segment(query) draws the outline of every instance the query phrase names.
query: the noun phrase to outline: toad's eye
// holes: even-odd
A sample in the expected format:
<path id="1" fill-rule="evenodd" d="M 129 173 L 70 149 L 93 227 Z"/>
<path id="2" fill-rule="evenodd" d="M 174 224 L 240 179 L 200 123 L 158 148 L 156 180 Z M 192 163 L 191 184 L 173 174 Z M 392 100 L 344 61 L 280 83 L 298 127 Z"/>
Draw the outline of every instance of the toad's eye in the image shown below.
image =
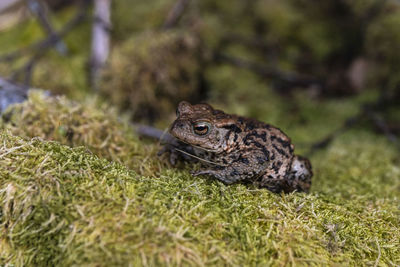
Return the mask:
<path id="1" fill-rule="evenodd" d="M 211 127 L 209 123 L 205 122 L 198 122 L 193 125 L 193 130 L 195 134 L 200 135 L 205 135 L 209 133 Z"/>

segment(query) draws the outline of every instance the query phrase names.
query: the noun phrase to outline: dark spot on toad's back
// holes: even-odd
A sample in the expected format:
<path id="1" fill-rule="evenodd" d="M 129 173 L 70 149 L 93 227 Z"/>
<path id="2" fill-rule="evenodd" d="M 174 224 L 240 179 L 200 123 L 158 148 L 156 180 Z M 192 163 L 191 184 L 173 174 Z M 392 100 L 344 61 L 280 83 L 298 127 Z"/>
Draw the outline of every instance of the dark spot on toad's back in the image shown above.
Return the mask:
<path id="1" fill-rule="evenodd" d="M 263 164 L 266 160 L 262 157 L 257 157 L 257 161 L 259 164 Z"/>

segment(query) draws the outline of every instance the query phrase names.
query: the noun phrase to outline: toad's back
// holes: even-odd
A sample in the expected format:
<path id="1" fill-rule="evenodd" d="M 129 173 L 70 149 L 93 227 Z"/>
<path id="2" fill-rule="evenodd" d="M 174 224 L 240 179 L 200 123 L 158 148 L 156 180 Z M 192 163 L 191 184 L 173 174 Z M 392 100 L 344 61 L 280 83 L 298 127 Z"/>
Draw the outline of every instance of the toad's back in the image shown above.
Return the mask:
<path id="1" fill-rule="evenodd" d="M 274 192 L 285 191 L 308 191 L 311 183 L 311 165 L 307 159 L 294 155 L 294 147 L 288 137 L 279 129 L 268 124 L 253 119 L 227 114 L 219 110 L 215 110 L 208 104 L 191 105 L 186 102 L 181 102 L 177 110 L 177 118 L 172 125 L 170 130 L 171 134 L 184 143 L 193 146 L 193 154 L 201 159 L 205 168 L 194 174 L 199 175 L 204 174 L 211 175 L 227 184 L 242 181 L 251 181 Z"/>

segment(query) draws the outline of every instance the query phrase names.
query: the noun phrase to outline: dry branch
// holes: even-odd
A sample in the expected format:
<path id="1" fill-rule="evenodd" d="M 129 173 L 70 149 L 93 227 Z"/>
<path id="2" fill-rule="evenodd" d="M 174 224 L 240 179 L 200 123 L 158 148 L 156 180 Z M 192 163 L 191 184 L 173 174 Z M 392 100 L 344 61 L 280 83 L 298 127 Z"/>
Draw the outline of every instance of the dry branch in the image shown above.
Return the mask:
<path id="1" fill-rule="evenodd" d="M 43 2 L 42 2 L 38 0 L 26 0 L 29 8 L 34 15 L 36 16 L 39 23 L 46 32 L 48 36 L 54 35 L 57 36 L 57 34 L 54 29 L 52 25 L 49 17 Z M 67 48 L 63 41 L 62 41 L 60 37 L 55 45 L 56 50 L 64 56 L 67 52 Z"/>
<path id="2" fill-rule="evenodd" d="M 175 27 L 178 23 L 183 14 L 187 7 L 190 0 L 178 0 L 174 5 L 168 14 L 166 19 L 164 22 L 162 29 L 166 30 Z"/>
<path id="3" fill-rule="evenodd" d="M 247 69 L 262 77 L 274 80 L 285 84 L 285 87 L 294 87 L 298 86 L 302 87 L 315 86 L 323 86 L 323 82 L 311 76 L 306 75 L 302 75 L 292 72 L 287 72 L 261 64 L 243 59 L 223 54 L 216 54 L 216 60 L 223 63 L 227 63 L 237 67 Z"/>
<path id="4" fill-rule="evenodd" d="M 380 133 L 384 134 L 389 141 L 398 149 L 400 150 L 400 146 L 399 137 L 394 133 L 389 125 L 383 118 L 383 117 L 378 114 L 387 110 L 394 106 L 398 106 L 398 96 L 395 91 L 394 95 L 387 94 L 385 90 L 382 90 L 381 96 L 377 100 L 373 102 L 361 105 L 358 114 L 354 116 L 352 116 L 345 120 L 341 127 L 329 134 L 321 140 L 316 142 L 311 145 L 309 150 L 306 155 L 309 156 L 313 154 L 317 151 L 326 148 L 331 142 L 342 134 L 351 129 L 359 124 L 364 121 L 368 122 L 377 129 L 378 129 Z"/>
<path id="5" fill-rule="evenodd" d="M 111 12 L 111 0 L 96 0 L 94 3 L 94 20 L 92 28 L 92 42 L 91 47 L 90 70 L 90 75 L 89 79 L 92 87 L 93 88 L 97 89 L 97 85 L 100 77 L 101 70 L 105 64 L 108 57 L 110 44 L 110 38 L 109 34 L 111 26 L 111 22 L 110 18 Z"/>
<path id="6" fill-rule="evenodd" d="M 0 60 L 11 61 L 21 57 L 31 51 L 33 54 L 30 58 L 24 65 L 13 72 L 11 76 L 12 80 L 15 80 L 22 75 L 24 75 L 24 84 L 29 86 L 33 68 L 36 64 L 48 51 L 51 48 L 62 38 L 78 25 L 86 18 L 90 1 L 84 0 L 78 8 L 77 14 L 68 22 L 64 26 L 61 30 L 50 35 L 46 38 L 40 41 L 34 43 L 29 46 L 0 57 Z"/>

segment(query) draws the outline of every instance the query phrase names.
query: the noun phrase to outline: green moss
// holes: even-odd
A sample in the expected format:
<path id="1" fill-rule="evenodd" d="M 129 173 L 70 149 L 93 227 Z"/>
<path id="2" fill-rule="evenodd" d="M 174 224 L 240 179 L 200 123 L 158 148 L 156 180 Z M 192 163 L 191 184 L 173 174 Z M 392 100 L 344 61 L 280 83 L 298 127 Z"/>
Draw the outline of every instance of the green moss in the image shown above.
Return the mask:
<path id="1" fill-rule="evenodd" d="M 347 200 L 321 193 L 303 194 L 275 195 L 263 190 L 253 188 L 249 189 L 242 185 L 227 186 L 205 179 L 193 179 L 183 172 L 166 170 L 156 177 L 141 177 L 117 164 L 112 164 L 80 149 L 71 149 L 53 142 L 45 142 L 37 139 L 25 140 L 3 133 L 0 137 L 2 145 L 1 176 L 7 178 L 1 180 L 2 226 L 2 237 L 15 251 L 23 250 L 25 254 L 18 256 L 10 252 L 6 262 L 22 262 L 26 264 L 97 265 L 120 265 L 129 262 L 153 265 L 162 263 L 179 264 L 257 264 L 312 263 L 322 265 L 335 262 L 344 264 L 359 263 L 375 263 L 380 250 L 380 259 L 383 264 L 398 263 L 399 251 L 398 201 L 381 198 L 369 200 L 359 194 Z"/>
<path id="2" fill-rule="evenodd" d="M 27 101 L 13 106 L 8 109 L 3 116 L 1 124 L 3 129 L 7 129 L 12 133 L 19 136 L 29 138 L 38 137 L 47 140 L 53 140 L 69 146 L 84 146 L 97 155 L 104 158 L 122 163 L 138 170 L 139 171 L 143 158 L 139 155 L 145 153 L 150 153 L 150 151 L 144 151 L 142 147 L 137 144 L 138 140 L 133 131 L 127 124 L 117 118 L 116 112 L 109 106 L 105 104 L 101 104 L 96 98 L 89 98 L 82 103 L 71 101 L 64 97 L 50 97 L 41 91 L 31 91 Z"/>
<path id="3" fill-rule="evenodd" d="M 365 198 L 374 199 L 377 197 L 394 198 L 399 197 L 400 181 L 400 169 L 395 162 L 398 155 L 396 149 L 390 146 L 387 142 L 384 137 L 379 137 L 360 131 L 355 131 L 345 135 L 338 140 L 322 155 L 316 156 L 314 160 L 316 172 L 318 179 L 315 178 L 314 189 L 346 198 L 351 198 L 354 196 L 362 196 Z M 356 137 L 360 140 L 355 142 Z"/>
<path id="4" fill-rule="evenodd" d="M 106 189 L 117 186 L 121 187 L 126 179 L 134 179 L 135 175 L 121 166 L 99 159 L 84 148 L 73 149 L 51 142 L 44 142 L 39 139 L 24 140 L 2 132 L 0 138 L 2 144 L 1 151 L 2 164 L 0 169 L 1 183 L 1 210 L 2 242 L 6 240 L 12 251 L 24 250 L 24 259 L 18 258 L 16 254 L 9 252 L 4 254 L 11 257 L 11 262 L 20 262 L 39 265 L 61 262 L 65 255 L 64 243 L 68 241 L 67 237 L 71 232 L 72 222 L 79 217 L 78 211 L 74 205 L 79 205 L 78 195 L 87 191 L 98 179 L 103 181 Z M 106 195 L 102 192 L 97 192 L 104 202 Z M 9 260 L 5 256 L 1 254 L 3 260 Z M 83 186 L 78 189 L 77 184 Z M 80 192 L 75 190 L 84 190 Z"/>
<path id="5" fill-rule="evenodd" d="M 82 104 L 69 101 L 64 98 L 50 98 L 34 92 L 27 102 L 9 109 L 0 138 L 0 246 L 0 262 L 22 265 L 88 265 L 92 266 L 139 265 L 280 265 L 287 264 L 310 265 L 368 265 L 379 264 L 394 265 L 400 263 L 400 217 L 399 206 L 400 170 L 396 161 L 396 154 L 385 139 L 358 130 L 347 134 L 336 140 L 329 149 L 311 158 L 315 174 L 311 194 L 297 194 L 277 195 L 265 190 L 239 184 L 228 186 L 212 179 L 191 177 L 188 171 L 189 165 L 182 169 L 160 167 L 154 152 L 156 147 L 142 145 L 109 111 L 104 114 L 88 101 Z M 132 162 L 124 161 L 126 149 L 135 151 Z M 68 139 L 65 134 L 70 128 L 74 129 L 73 139 Z M 61 144 L 82 145 L 87 147 L 70 148 Z M 58 141 L 45 141 L 31 136 L 38 136 Z M 110 141 L 98 147 L 100 139 Z M 25 136 L 24 139 L 14 136 L 10 132 Z M 128 167 L 107 160 L 118 160 Z M 139 174 L 142 169 L 148 170 Z"/>

